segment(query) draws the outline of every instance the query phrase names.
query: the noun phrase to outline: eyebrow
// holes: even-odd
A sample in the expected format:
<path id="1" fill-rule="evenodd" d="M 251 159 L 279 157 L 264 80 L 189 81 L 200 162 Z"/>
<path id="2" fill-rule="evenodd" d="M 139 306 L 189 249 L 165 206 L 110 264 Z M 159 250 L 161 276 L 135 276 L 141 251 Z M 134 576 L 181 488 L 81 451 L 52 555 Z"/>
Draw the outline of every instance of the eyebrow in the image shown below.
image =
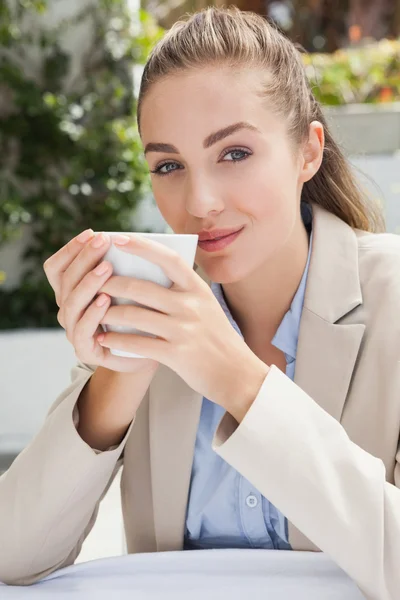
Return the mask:
<path id="1" fill-rule="evenodd" d="M 213 145 L 236 132 L 245 129 L 261 133 L 259 129 L 247 122 L 238 122 L 221 129 L 205 138 L 203 145 L 204 149 L 208 149 Z M 151 142 L 146 145 L 144 153 L 153 152 L 157 152 L 179 154 L 178 149 L 173 145 L 166 143 L 153 143 Z"/>

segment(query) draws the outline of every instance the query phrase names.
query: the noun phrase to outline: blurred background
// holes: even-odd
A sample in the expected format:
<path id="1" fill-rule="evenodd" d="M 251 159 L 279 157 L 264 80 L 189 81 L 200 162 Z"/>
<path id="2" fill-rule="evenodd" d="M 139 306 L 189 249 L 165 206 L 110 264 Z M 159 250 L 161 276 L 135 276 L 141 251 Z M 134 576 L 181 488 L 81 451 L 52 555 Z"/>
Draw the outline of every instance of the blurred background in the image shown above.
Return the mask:
<path id="1" fill-rule="evenodd" d="M 56 319 L 58 309 L 43 270 L 43 262 L 79 232 L 89 227 L 95 230 L 166 231 L 166 226 L 154 203 L 136 125 L 135 104 L 142 69 L 150 48 L 181 15 L 212 5 L 221 5 L 220 0 L 59 0 L 0 0 L 0 455 L 0 473 L 8 468 L 15 456 L 29 443 L 41 426 L 50 405 L 70 382 L 70 370 L 77 359 Z M 360 182 L 384 207 L 389 232 L 400 234 L 400 0 L 238 0 L 235 4 L 242 9 L 254 11 L 275 22 L 285 34 L 308 51 L 303 57 L 316 97 L 321 101 L 333 132 L 351 162 Z M 95 527 L 85 544 L 79 561 L 118 554 L 124 551 L 117 479 L 103 504 Z"/>

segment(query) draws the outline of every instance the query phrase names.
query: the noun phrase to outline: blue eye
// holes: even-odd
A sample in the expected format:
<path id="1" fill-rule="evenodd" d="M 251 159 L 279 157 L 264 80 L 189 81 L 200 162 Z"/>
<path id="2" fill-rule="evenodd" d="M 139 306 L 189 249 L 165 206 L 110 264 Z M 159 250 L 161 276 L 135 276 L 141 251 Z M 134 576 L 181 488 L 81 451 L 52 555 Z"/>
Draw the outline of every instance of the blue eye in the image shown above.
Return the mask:
<path id="1" fill-rule="evenodd" d="M 149 171 L 153 174 L 164 176 L 167 175 L 172 172 L 180 169 L 181 167 L 177 164 L 179 163 L 171 162 L 160 164 L 156 169 Z M 175 167 L 177 168 L 173 168 L 169 169 L 169 167 Z M 164 168 L 166 168 L 166 171 L 163 171 Z"/>
<path id="2" fill-rule="evenodd" d="M 232 149 L 234 150 L 229 150 L 223 155 L 224 160 L 226 156 L 232 155 L 232 159 L 223 162 L 239 162 L 248 158 L 251 154 L 247 151 L 240 149 Z M 236 157 L 233 156 L 236 155 Z"/>

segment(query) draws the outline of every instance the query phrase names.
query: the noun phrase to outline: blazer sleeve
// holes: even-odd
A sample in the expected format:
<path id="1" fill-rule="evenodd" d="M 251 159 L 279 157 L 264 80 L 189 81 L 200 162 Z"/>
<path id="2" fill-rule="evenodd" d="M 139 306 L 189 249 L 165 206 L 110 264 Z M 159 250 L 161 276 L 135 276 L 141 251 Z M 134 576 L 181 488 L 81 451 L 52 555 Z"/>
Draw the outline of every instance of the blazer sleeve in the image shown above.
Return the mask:
<path id="1" fill-rule="evenodd" d="M 63 391 L 50 408 L 42 428 L 32 441 L 17 457 L 9 469 L 0 478 L 0 581 L 10 585 L 29 585 L 63 567 L 73 564 L 80 552 L 83 542 L 94 526 L 101 502 L 122 464 L 124 447 L 133 425 L 133 421 L 122 442 L 102 452 L 93 449 L 81 439 L 77 431 L 79 416 L 76 404 L 82 390 L 94 372 L 95 367 L 80 362 L 71 370 L 71 384 Z"/>
<path id="2" fill-rule="evenodd" d="M 321 408 L 315 401 L 276 367 L 272 366 L 254 402 L 240 424 L 227 412 L 222 419 L 213 440 L 213 450 L 245 477 L 266 497 L 306 536 L 350 576 L 368 600 L 394 600 L 399 598 L 400 590 L 400 452 L 396 456 L 395 485 L 387 482 L 385 467 L 382 461 L 365 451 L 350 440 L 342 425 Z"/>

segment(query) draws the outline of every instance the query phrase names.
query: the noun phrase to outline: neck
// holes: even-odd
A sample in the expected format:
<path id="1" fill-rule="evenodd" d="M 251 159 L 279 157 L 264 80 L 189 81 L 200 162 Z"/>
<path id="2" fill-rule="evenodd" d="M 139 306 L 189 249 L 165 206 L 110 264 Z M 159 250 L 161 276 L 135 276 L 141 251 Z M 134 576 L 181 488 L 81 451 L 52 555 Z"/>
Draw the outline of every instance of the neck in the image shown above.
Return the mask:
<path id="1" fill-rule="evenodd" d="M 228 306 L 247 343 L 264 344 L 271 342 L 284 316 L 289 309 L 301 281 L 307 261 L 309 248 L 309 237 L 306 229 L 300 217 L 289 240 L 277 255 L 243 280 L 229 284 L 223 284 L 223 290 Z"/>

